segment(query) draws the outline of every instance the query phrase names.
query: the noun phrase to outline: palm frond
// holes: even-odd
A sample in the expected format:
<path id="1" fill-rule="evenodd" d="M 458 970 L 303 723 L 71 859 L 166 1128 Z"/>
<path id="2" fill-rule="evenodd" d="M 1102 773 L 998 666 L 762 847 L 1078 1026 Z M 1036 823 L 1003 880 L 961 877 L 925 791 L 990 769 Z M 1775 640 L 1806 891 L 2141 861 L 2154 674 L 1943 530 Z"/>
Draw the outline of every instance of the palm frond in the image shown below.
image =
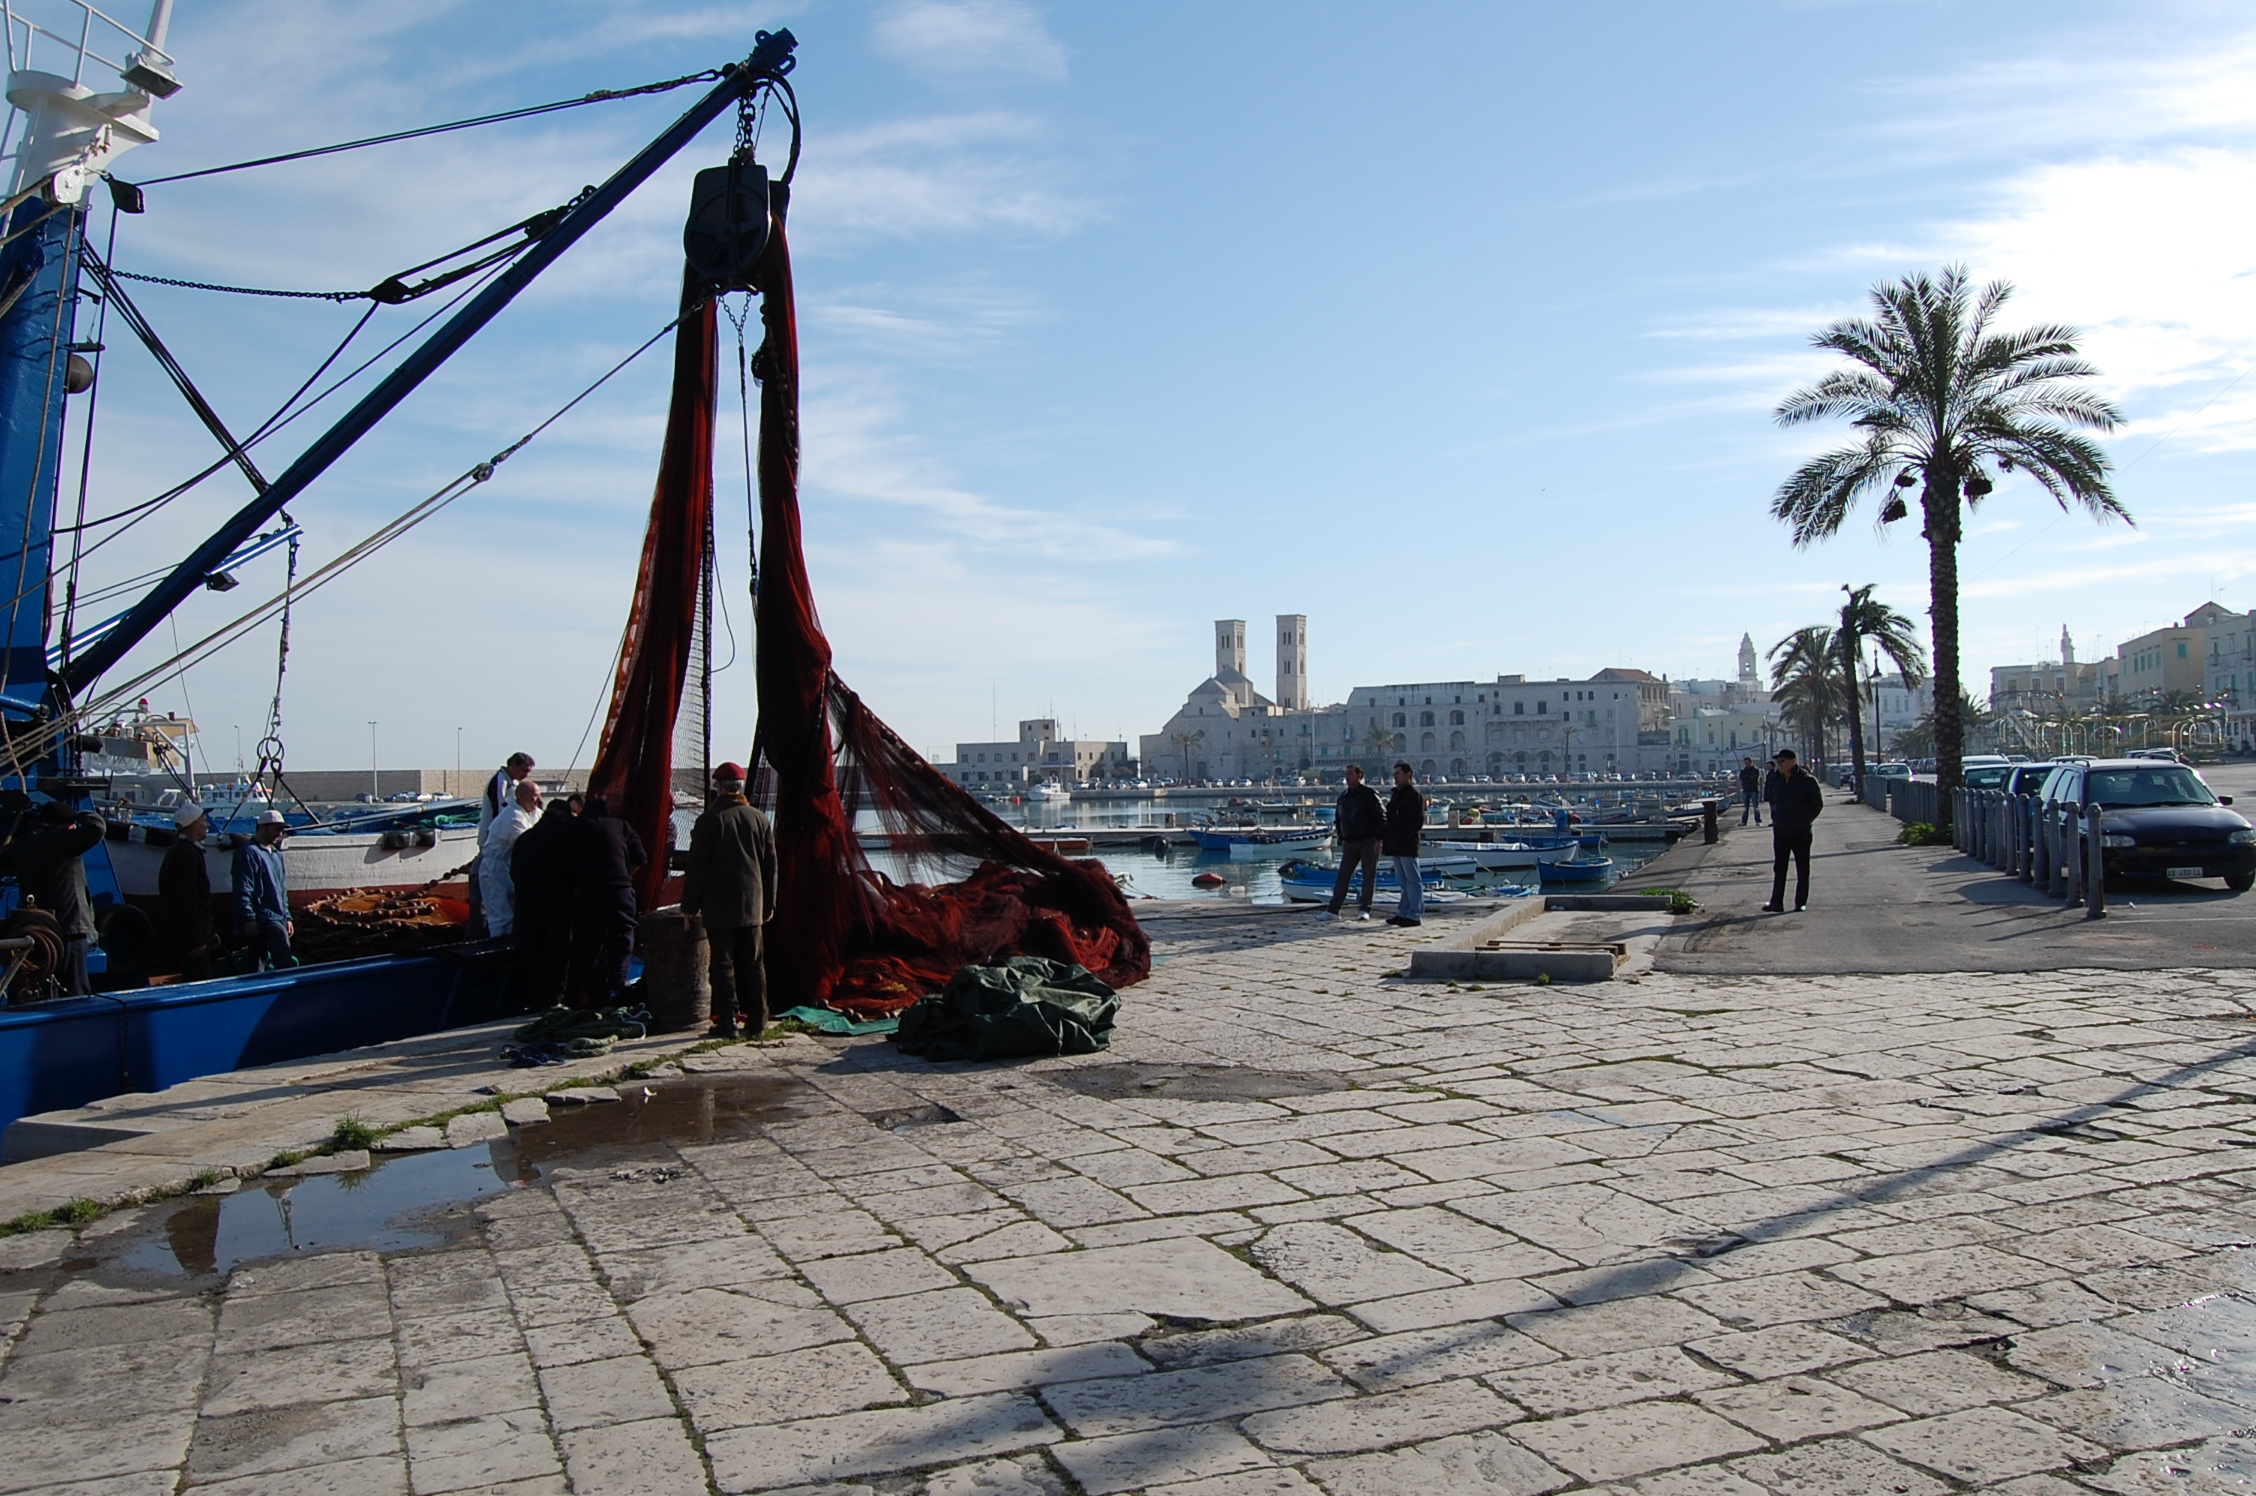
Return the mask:
<path id="1" fill-rule="evenodd" d="M 1885 433 L 1875 432 L 1862 446 L 1838 449 L 1806 461 L 1777 491 L 1771 506 L 1773 516 L 1789 524 L 1798 549 L 1837 532 L 1862 493 L 1880 483 L 1901 459 L 1898 444 Z"/>

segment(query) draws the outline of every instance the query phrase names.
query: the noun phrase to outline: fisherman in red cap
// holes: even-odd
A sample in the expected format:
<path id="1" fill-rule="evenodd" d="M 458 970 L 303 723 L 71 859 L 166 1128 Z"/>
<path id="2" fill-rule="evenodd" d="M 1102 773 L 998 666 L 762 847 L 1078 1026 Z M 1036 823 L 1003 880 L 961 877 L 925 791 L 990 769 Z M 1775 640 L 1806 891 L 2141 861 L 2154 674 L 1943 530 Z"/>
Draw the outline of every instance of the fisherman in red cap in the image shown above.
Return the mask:
<path id="1" fill-rule="evenodd" d="M 682 887 L 681 907 L 685 916 L 701 916 L 707 933 L 714 1036 L 737 1037 L 740 1010 L 744 1031 L 757 1037 L 768 1023 L 763 957 L 763 927 L 775 911 L 776 860 L 771 822 L 747 799 L 744 767 L 729 761 L 714 770 L 709 807 L 693 825 Z"/>

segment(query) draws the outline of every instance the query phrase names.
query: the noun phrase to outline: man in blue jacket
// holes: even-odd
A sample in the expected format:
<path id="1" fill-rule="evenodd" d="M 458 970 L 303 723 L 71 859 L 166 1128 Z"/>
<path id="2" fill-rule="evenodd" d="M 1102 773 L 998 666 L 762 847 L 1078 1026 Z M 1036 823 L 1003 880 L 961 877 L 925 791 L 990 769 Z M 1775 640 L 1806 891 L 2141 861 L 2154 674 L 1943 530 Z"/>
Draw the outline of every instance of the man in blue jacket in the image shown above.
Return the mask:
<path id="1" fill-rule="evenodd" d="M 1391 859 L 1398 886 L 1398 910 L 1386 923 L 1400 927 L 1415 927 L 1422 923 L 1422 878 L 1419 866 L 1420 839 L 1426 816 L 1426 800 L 1415 788 L 1415 772 L 1408 762 L 1394 764 L 1394 788 L 1386 807 L 1382 852 Z"/>
<path id="2" fill-rule="evenodd" d="M 233 860 L 231 882 L 240 935 L 257 954 L 260 969 L 288 968 L 299 964 L 289 948 L 295 925 L 290 917 L 281 842 L 287 826 L 282 812 L 270 809 L 260 813 L 253 840 L 238 847 Z"/>

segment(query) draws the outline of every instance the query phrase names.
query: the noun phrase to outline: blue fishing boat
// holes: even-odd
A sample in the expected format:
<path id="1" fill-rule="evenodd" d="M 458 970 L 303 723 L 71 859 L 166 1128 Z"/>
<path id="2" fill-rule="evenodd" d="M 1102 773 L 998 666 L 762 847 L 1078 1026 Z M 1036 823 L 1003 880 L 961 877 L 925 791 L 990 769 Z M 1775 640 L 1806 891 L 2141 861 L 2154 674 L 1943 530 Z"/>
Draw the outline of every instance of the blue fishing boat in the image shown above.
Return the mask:
<path id="1" fill-rule="evenodd" d="M 1295 858 L 1278 869 L 1285 898 L 1294 902 L 1326 902 L 1330 899 L 1338 868 Z M 1420 881 L 1427 890 L 1472 886 L 1479 871 L 1465 858 L 1447 857 L 1420 861 Z M 1375 895 L 1392 897 L 1399 894 L 1400 886 L 1389 861 L 1380 862 Z M 1363 872 L 1358 868 L 1350 879 L 1350 895 L 1360 895 Z"/>
<path id="2" fill-rule="evenodd" d="M 47 803 L 88 811 L 107 790 L 102 729 L 153 687 L 276 621 L 286 650 L 291 606 L 481 483 L 549 423 L 497 451 L 336 559 L 301 574 L 291 505 L 544 272 L 718 120 L 735 113 L 746 141 L 751 108 L 782 98 L 798 160 L 798 118 L 785 81 L 797 42 L 787 30 L 758 34 L 751 55 L 688 77 L 438 127 L 450 130 L 683 87 L 702 88 L 694 104 L 624 164 L 569 201 L 346 298 L 369 302 L 367 318 L 444 290 L 451 301 L 399 335 L 395 363 L 377 357 L 308 399 L 314 380 L 246 438 L 231 432 L 136 306 L 130 283 L 150 280 L 109 264 L 110 244 L 129 254 L 147 190 L 121 174 L 127 153 L 157 141 L 151 113 L 191 80 L 165 46 L 173 0 L 155 0 L 146 26 L 122 22 L 85 0 L 12 0 L 5 11 L 11 172 L 0 221 L 0 533 L 19 538 L 7 562 L 17 581 L 0 620 L 0 847 Z M 459 940 L 443 956 L 390 954 L 200 982 L 148 987 L 149 924 L 127 903 L 113 852 L 138 882 L 165 825 L 124 820 L 83 858 L 98 937 L 86 963 L 99 997 L 58 996 L 64 949 L 51 915 L 25 907 L 12 877 L 0 878 L 0 1122 L 241 1066 L 324 1053 L 485 1019 L 507 1010 L 513 954 L 499 943 Z M 119 514 L 65 525 L 58 509 L 67 451 L 93 450 L 93 401 L 105 348 L 137 338 L 179 391 L 223 455 L 188 483 Z M 172 564 L 152 574 L 81 587 L 82 546 L 55 541 L 176 499 L 215 473 L 241 473 L 254 496 Z M 773 187 L 748 148 L 700 177 L 686 244 L 693 271 L 749 262 L 788 202 L 788 167 Z M 421 807 L 322 827 L 337 851 L 370 862 L 423 855 L 440 870 L 458 830 L 443 810 Z M 190 598 L 237 587 L 236 569 L 286 550 L 289 574 L 277 595 L 191 645 L 137 654 Z M 342 405 L 365 372 L 357 400 L 270 477 L 258 467 L 274 434 L 334 394 Z M 282 804 L 279 682 L 258 775 Z M 637 349 L 556 412 L 556 421 L 640 355 Z M 322 147 L 323 152 L 383 146 L 398 135 Z M 98 196 L 105 219 L 127 231 L 89 232 Z M 705 276 L 708 288 L 743 287 L 732 271 Z M 286 158 L 278 155 L 194 174 L 255 168 Z M 101 600 L 99 623 L 84 624 L 74 610 Z M 67 404 L 82 402 L 65 443 Z"/>
<path id="3" fill-rule="evenodd" d="M 1577 858 L 1539 864 L 1537 869 L 1541 886 L 1566 885 L 1583 885 L 1605 881 L 1615 874 L 1615 865 L 1611 858 Z"/>
<path id="4" fill-rule="evenodd" d="M 1288 827 L 1272 828 L 1252 827 L 1196 828 L 1191 833 L 1203 851 L 1238 857 L 1256 857 L 1297 850 L 1311 850 L 1322 845 L 1330 836 L 1330 829 L 1322 827 Z"/>

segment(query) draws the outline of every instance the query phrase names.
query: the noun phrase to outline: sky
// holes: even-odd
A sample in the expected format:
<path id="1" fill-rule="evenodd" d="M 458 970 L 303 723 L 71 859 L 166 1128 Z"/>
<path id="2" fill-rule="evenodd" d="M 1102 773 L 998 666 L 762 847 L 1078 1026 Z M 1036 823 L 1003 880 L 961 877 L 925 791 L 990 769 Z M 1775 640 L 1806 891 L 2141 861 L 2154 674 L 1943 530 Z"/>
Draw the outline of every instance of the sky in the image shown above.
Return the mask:
<path id="1" fill-rule="evenodd" d="M 1777 401 L 1832 365 L 1808 340 L 1885 278 L 1956 262 L 2018 286 L 2005 323 L 2071 322 L 2127 422 L 2107 443 L 2134 526 L 2064 514 L 2027 479 L 2006 480 L 1972 517 L 1962 555 L 1965 672 L 2053 655 L 2064 624 L 2087 659 L 2210 600 L 2256 606 L 2256 22 L 2243 7 L 2162 0 L 1541 5 L 1260 3 L 1039 6 L 1015 0 L 636 4 L 626 0 L 179 0 L 170 41 L 185 85 L 117 173 L 132 180 L 681 75 L 748 54 L 756 29 L 791 27 L 806 137 L 790 215 L 802 320 L 806 555 L 840 675 L 911 742 L 938 756 L 1032 715 L 1105 739 L 1153 732 L 1211 668 L 1214 618 L 1250 619 L 1251 675 L 1269 680 L 1271 615 L 1308 614 L 1313 695 L 1337 702 L 1356 684 L 1641 668 L 1677 677 L 1730 675 L 1742 632 L 1766 649 L 1864 583 L 1924 626 L 1926 555 L 1912 525 L 1878 533 L 1864 510 L 1834 539 L 1797 552 L 1767 504 L 1796 462 L 1849 436 L 1843 427 L 1777 428 Z M 663 342 L 462 499 L 298 607 L 282 704 L 290 764 L 385 767 L 486 766 L 521 748 L 551 767 L 591 758 L 656 470 L 669 353 Z M 572 197 L 688 107 L 688 91 L 148 190 L 148 213 L 118 220 L 113 262 L 140 273 L 285 289 L 359 288 Z M 728 153 L 727 122 L 710 129 L 294 505 L 310 570 L 525 433 L 673 317 L 689 175 Z M 324 359 L 360 308 L 141 286 L 136 299 L 231 426 L 253 428 Z M 216 449 L 123 329 L 108 329 L 87 513 L 122 510 L 209 463 Z M 754 728 L 734 335 L 728 333 L 718 463 L 727 629 L 716 687 L 716 757 L 741 754 Z M 199 720 L 211 768 L 252 750 L 275 688 L 273 627 L 149 693 Z M 249 496 L 223 474 L 83 561 L 88 588 L 169 565 Z M 202 637 L 281 584 L 279 555 L 179 610 L 180 641 Z M 259 449 L 271 475 L 319 424 L 313 415 Z M 428 304 L 381 312 L 356 348 L 406 332 Z M 168 627 L 112 678 L 172 654 Z"/>

